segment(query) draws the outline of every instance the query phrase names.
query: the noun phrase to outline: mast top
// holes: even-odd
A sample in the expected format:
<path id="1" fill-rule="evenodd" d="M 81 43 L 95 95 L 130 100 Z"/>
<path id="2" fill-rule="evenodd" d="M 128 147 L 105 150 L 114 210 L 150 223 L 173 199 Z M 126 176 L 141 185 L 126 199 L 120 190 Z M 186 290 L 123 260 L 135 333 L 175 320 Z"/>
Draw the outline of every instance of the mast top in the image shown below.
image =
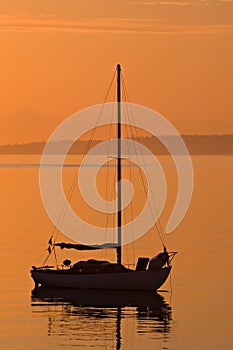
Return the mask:
<path id="1" fill-rule="evenodd" d="M 119 64 L 117 64 L 117 71 L 121 71 L 121 65 Z"/>

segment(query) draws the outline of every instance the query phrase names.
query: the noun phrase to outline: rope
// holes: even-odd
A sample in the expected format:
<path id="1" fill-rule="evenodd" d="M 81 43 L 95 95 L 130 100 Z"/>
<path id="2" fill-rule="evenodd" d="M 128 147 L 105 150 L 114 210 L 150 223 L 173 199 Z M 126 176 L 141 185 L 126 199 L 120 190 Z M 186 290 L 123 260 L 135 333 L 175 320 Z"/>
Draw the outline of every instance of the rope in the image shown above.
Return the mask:
<path id="1" fill-rule="evenodd" d="M 147 196 L 147 191 L 151 189 L 150 182 L 146 185 L 142 172 L 140 164 L 144 167 L 146 175 L 148 179 L 148 173 L 146 164 L 143 155 L 141 143 L 139 141 L 139 137 L 137 128 L 133 125 L 133 115 L 130 107 L 128 104 L 124 104 L 123 106 L 125 114 L 128 119 L 129 123 L 129 135 L 133 141 L 137 141 L 139 143 L 140 151 L 140 156 L 142 160 L 139 159 L 139 155 L 137 153 L 135 144 L 133 144 L 137 161 L 139 165 L 139 172 L 143 186 L 144 191 Z M 78 178 L 79 169 L 77 169 L 73 180 L 67 196 L 67 201 L 65 202 L 60 215 L 57 222 L 57 225 L 54 225 L 51 238 L 52 242 L 51 250 L 43 263 L 45 264 L 53 251 L 55 260 L 57 266 L 57 258 L 54 244 L 55 244 L 59 231 L 58 227 L 63 220 L 66 214 L 69 204 L 74 192 L 76 186 L 76 182 Z M 116 75 L 116 71 L 115 71 L 112 78 L 110 83 L 102 105 L 94 126 L 91 131 L 91 135 L 88 141 L 84 150 L 84 155 L 88 153 L 91 148 L 94 138 L 96 131 L 98 125 L 106 102 L 109 96 Z M 154 209 L 157 215 L 157 222 L 155 219 L 154 213 L 150 202 L 148 202 L 149 207 L 158 235 L 163 246 L 166 247 L 166 243 L 163 234 L 162 226 L 159 218 L 157 209 L 154 197 L 152 196 L 153 203 Z M 129 98 L 123 75 L 122 75 L 122 86 L 123 98 L 127 103 L 129 100 Z M 113 109 L 112 111 L 112 116 L 110 126 L 110 130 L 108 138 L 108 154 L 109 151 L 111 135 L 113 128 Z M 131 208 L 132 233 L 134 236 L 134 228 L 133 219 L 134 217 L 132 200 L 130 204 Z M 113 190 L 111 199 L 114 197 L 114 193 L 116 182 L 116 166 L 115 169 Z M 109 216 L 110 215 L 106 214 L 106 223 L 105 221 L 106 233 L 109 225 Z M 132 165 L 130 160 L 129 164 L 130 172 L 130 180 L 132 180 Z M 106 180 L 106 193 L 107 199 L 109 194 L 108 185 Z M 133 259 L 135 259 L 134 239 L 133 241 Z M 107 179 L 109 175 L 109 165 L 107 162 Z M 129 142 L 127 141 L 128 155 L 129 153 Z M 109 207 L 108 203 L 106 203 L 106 212 Z M 124 218 L 126 223 L 125 210 L 124 212 Z M 114 214 L 113 216 L 113 228 L 114 226 Z M 127 140 L 130 138 L 125 137 Z M 43 252 L 41 256 L 45 253 Z"/>
<path id="2" fill-rule="evenodd" d="M 126 114 L 128 118 L 131 131 L 132 139 L 136 141 L 138 141 L 141 152 L 141 156 L 143 163 L 143 165 L 145 169 L 146 175 L 148 175 L 145 161 L 143 157 L 143 153 L 142 151 L 141 144 L 139 141 L 139 137 L 138 132 L 136 127 L 134 125 L 135 134 L 136 132 L 136 137 L 134 137 L 132 124 L 130 122 L 130 113 L 133 122 L 133 115 L 131 109 L 129 105 L 126 105 Z M 165 239 L 162 233 L 162 226 L 159 218 L 158 215 L 157 207 L 156 206 L 154 197 L 152 197 L 154 206 L 157 216 L 157 221 L 155 224 L 156 229 L 161 242 L 164 247 L 166 247 Z M 123 90 L 126 98 L 126 102 L 129 100 L 127 91 L 124 80 L 123 75 L 122 74 Z M 146 188 L 145 182 L 143 178 L 142 173 L 141 167 L 139 167 L 139 170 L 143 185 L 145 193 L 146 194 L 147 193 Z M 154 213 L 153 212 L 150 202 L 148 202 L 149 208 L 154 221 L 155 221 Z M 135 153 L 138 163 L 140 164 L 135 145 L 134 144 Z M 148 184 L 149 189 L 151 188 L 150 183 L 149 181 Z M 160 225 L 160 231 L 157 225 L 157 223 L 158 222 L 159 227 Z"/>
<path id="3" fill-rule="evenodd" d="M 52 252 L 53 250 L 56 264 L 57 267 L 57 260 L 54 243 L 56 242 L 57 237 L 59 233 L 59 231 L 57 227 L 62 222 L 67 211 L 68 206 L 68 202 L 71 200 L 75 187 L 76 181 L 78 177 L 78 174 L 79 170 L 77 170 L 73 180 L 72 184 L 68 193 L 67 200 L 65 203 L 63 207 L 60 215 L 57 222 L 57 225 L 54 225 L 51 238 L 53 239 L 53 243 L 52 250 L 48 255 L 45 260 L 44 263 L 46 263 L 48 259 Z M 91 136 L 85 148 L 84 153 L 85 155 L 90 148 L 90 147 L 93 141 L 97 126 L 102 115 L 103 109 L 108 97 L 116 75 L 116 71 L 114 73 L 109 86 L 102 105 L 94 127 L 91 132 Z"/>
<path id="4" fill-rule="evenodd" d="M 135 252 L 134 235 L 134 224 L 133 220 L 134 218 L 133 201 L 130 201 L 130 205 L 131 211 L 130 209 L 131 214 L 131 218 L 132 234 L 132 243 L 133 261 L 135 265 Z M 132 164 L 130 158 L 129 160 L 129 177 L 131 183 L 132 181 Z M 130 157 L 129 143 L 129 139 L 127 138 L 126 137 L 126 141 L 128 153 L 129 157 Z M 124 88 L 123 90 L 123 95 L 124 93 Z M 126 107 L 123 104 L 124 108 Z"/>

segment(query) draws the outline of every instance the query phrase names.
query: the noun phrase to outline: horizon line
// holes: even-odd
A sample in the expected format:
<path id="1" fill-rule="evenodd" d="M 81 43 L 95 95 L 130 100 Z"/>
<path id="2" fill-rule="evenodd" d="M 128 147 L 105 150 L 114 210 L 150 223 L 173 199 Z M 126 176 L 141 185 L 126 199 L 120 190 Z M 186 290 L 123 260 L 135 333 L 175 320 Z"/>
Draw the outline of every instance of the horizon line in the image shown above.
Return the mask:
<path id="1" fill-rule="evenodd" d="M 222 133 L 220 134 L 180 134 L 181 137 L 233 137 L 233 133 Z M 12 143 L 0 144 L 0 147 L 4 147 L 21 146 L 27 145 L 47 143 L 49 141 L 41 140 L 39 141 L 24 141 L 16 143 Z M 153 138 L 157 138 L 153 135 L 151 136 L 145 136 L 135 137 L 138 138 L 148 138 L 146 139 Z M 74 143 L 78 141 L 79 142 L 89 142 L 89 140 L 77 139 Z M 176 135 L 160 135 L 160 137 L 174 137 L 178 135 Z M 99 141 L 106 140 L 103 138 L 96 138 L 91 141 Z M 57 142 L 67 142 L 70 140 L 66 139 L 68 140 L 60 139 L 62 140 L 55 141 Z M 54 140 L 53 143 L 55 143 Z"/>

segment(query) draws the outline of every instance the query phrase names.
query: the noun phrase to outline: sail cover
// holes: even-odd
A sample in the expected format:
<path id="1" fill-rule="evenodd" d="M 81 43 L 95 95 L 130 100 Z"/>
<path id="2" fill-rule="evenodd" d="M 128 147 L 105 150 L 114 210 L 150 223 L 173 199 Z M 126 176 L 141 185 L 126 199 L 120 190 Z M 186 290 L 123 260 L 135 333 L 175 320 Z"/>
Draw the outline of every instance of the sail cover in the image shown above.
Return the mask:
<path id="1" fill-rule="evenodd" d="M 62 249 L 74 249 L 82 251 L 83 250 L 95 250 L 107 248 L 117 248 L 117 245 L 112 243 L 108 243 L 101 245 L 90 246 L 81 244 L 75 244 L 60 242 L 62 243 L 55 243 L 54 246 L 58 246 Z"/>

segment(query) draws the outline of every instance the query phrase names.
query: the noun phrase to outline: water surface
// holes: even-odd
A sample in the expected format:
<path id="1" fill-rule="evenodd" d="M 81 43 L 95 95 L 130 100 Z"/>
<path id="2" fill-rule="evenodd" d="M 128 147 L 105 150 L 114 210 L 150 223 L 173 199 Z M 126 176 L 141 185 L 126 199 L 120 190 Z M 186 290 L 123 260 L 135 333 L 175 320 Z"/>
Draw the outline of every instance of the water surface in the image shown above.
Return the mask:
<path id="1" fill-rule="evenodd" d="M 32 295 L 33 284 L 29 274 L 31 265 L 35 265 L 43 252 L 47 247 L 47 242 L 53 227 L 42 205 L 38 185 L 38 172 L 39 156 L 1 156 L 0 174 L 1 206 L 0 224 L 1 232 L 1 281 L 0 298 L 1 302 L 0 337 L 1 349 L 76 349 L 170 349 L 227 350 L 232 348 L 232 274 L 233 268 L 232 257 L 233 253 L 232 236 L 233 223 L 232 219 L 233 197 L 232 189 L 233 157 L 192 157 L 195 175 L 195 187 L 192 201 L 187 215 L 176 231 L 166 237 L 168 248 L 179 252 L 174 261 L 172 275 L 157 295 L 120 295 L 116 294 L 108 295 L 103 294 L 104 304 L 101 295 L 89 292 L 85 294 L 81 293 L 58 295 L 52 291 L 46 293 L 42 290 L 39 295 Z M 153 230 L 134 243 L 124 248 L 124 263 L 134 262 L 137 256 L 152 256 L 161 249 L 160 243 Z M 164 166 L 168 182 L 168 199 L 161 219 L 162 225 L 166 223 L 176 196 L 176 181 L 172 181 L 174 172 L 169 161 L 163 158 Z M 93 257 L 114 260 L 114 255 L 110 252 L 78 253 L 77 260 Z M 75 169 L 67 169 L 69 178 Z"/>

